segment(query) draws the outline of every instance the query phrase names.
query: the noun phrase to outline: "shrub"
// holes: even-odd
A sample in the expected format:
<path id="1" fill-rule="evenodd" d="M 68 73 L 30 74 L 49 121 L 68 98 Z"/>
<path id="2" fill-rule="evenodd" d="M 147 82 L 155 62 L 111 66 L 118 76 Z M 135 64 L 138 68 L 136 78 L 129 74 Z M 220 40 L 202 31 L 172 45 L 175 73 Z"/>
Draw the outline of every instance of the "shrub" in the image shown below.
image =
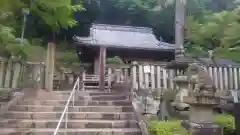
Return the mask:
<path id="1" fill-rule="evenodd" d="M 216 123 L 222 127 L 223 127 L 224 133 L 226 135 L 230 135 L 234 134 L 235 130 L 235 121 L 233 116 L 226 114 L 219 114 L 221 115 L 217 115 L 216 118 Z"/>
<path id="2" fill-rule="evenodd" d="M 187 131 L 183 128 L 181 126 L 181 121 L 179 120 L 171 120 L 173 121 L 164 122 L 154 121 L 149 124 L 149 128 L 148 129 L 150 134 L 153 135 L 171 135 L 175 134 L 182 135 L 189 135 Z"/>
<path id="3" fill-rule="evenodd" d="M 172 120 L 168 122 L 156 121 L 154 121 L 150 122 L 148 129 L 150 134 L 153 135 L 171 135 L 175 134 L 184 135 L 190 135 L 181 125 L 181 120 Z M 235 124 L 234 117 L 230 115 L 225 114 L 221 114 L 216 116 L 216 123 L 222 127 L 223 127 L 224 133 L 224 135 L 235 135 Z"/>

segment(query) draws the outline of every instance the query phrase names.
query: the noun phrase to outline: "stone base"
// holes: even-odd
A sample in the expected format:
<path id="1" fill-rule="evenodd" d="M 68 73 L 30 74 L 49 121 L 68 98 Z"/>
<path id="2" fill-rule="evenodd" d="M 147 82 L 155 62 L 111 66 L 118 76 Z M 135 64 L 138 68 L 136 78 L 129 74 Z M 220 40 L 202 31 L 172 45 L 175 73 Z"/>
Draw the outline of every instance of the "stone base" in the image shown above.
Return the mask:
<path id="1" fill-rule="evenodd" d="M 213 123 L 195 123 L 188 121 L 190 120 L 186 120 L 182 122 L 182 126 L 192 134 L 190 135 L 223 135 L 223 129 L 219 126 Z"/>

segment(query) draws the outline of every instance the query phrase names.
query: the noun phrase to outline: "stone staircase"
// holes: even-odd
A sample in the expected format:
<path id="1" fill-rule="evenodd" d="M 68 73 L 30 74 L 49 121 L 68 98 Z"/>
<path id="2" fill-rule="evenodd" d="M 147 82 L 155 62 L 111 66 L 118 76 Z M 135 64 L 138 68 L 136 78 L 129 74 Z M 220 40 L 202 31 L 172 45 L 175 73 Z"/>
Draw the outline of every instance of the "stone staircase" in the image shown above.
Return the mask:
<path id="1" fill-rule="evenodd" d="M 97 90 L 87 90 L 83 92 L 81 91 L 78 97 L 76 95 L 76 101 L 74 106 L 70 103 L 68 114 L 68 127 L 65 131 L 65 118 L 61 125 L 59 130 L 58 135 L 122 135 L 142 135 L 141 131 L 137 122 L 134 114 L 134 110 L 131 102 L 129 98 L 130 93 L 120 92 L 115 92 L 103 91 Z M 15 105 L 10 107 L 4 114 L 0 120 L 0 135 L 52 135 L 57 125 L 67 100 L 71 92 L 62 91 L 64 92 L 52 92 L 52 94 L 55 98 L 51 96 L 46 97 L 42 99 L 30 99 L 26 98 L 20 101 Z"/>

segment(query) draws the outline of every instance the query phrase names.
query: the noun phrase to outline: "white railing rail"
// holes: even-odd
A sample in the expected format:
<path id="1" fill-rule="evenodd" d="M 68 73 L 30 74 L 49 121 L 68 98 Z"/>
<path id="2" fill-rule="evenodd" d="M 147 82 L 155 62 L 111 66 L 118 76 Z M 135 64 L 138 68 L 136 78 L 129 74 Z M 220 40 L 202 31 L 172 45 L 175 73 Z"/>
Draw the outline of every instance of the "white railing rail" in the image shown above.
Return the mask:
<path id="1" fill-rule="evenodd" d="M 71 92 L 71 93 L 68 99 L 64 109 L 59 120 L 56 128 L 53 134 L 53 135 L 57 135 L 59 129 L 61 125 L 64 118 L 65 115 L 65 133 L 67 134 L 68 114 L 68 110 L 70 101 L 72 100 L 72 104 L 74 108 L 75 97 L 76 91 L 76 89 L 78 93 L 79 92 L 80 86 L 80 79 L 78 78 L 75 83 L 72 91 Z"/>

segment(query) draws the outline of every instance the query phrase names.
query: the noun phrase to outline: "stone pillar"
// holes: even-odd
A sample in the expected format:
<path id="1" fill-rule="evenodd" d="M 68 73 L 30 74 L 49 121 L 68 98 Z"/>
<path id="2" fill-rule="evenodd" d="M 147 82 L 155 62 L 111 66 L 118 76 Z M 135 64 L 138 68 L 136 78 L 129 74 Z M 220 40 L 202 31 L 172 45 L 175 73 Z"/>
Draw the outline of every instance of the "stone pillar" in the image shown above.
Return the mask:
<path id="1" fill-rule="evenodd" d="M 55 47 L 56 47 L 55 43 L 48 43 L 48 46 L 46 60 L 46 69 L 45 88 L 49 90 L 50 91 L 54 90 L 53 89 L 53 83 L 54 75 L 55 59 Z"/>
<path id="2" fill-rule="evenodd" d="M 127 82 L 128 80 L 128 69 L 126 68 L 124 68 L 124 82 Z"/>
<path id="3" fill-rule="evenodd" d="M 144 78 L 143 66 L 141 65 L 138 66 L 139 72 L 139 86 L 140 90 L 142 88 L 144 88 L 143 82 L 144 82 L 143 78 Z"/>
<path id="4" fill-rule="evenodd" d="M 168 75 L 167 74 L 167 70 L 166 69 L 162 69 L 163 73 L 163 82 L 164 86 L 163 86 L 165 90 L 168 89 L 167 81 Z"/>
<path id="5" fill-rule="evenodd" d="M 108 87 L 110 90 L 111 86 L 113 76 L 112 73 L 112 68 L 108 67 Z"/>
<path id="6" fill-rule="evenodd" d="M 13 73 L 12 84 L 12 88 L 17 88 L 19 84 L 19 80 L 21 69 L 21 64 L 20 60 L 15 59 L 13 65 L 13 70 L 14 68 Z"/>
<path id="7" fill-rule="evenodd" d="M 238 86 L 238 82 L 237 69 L 235 66 L 233 70 L 234 74 L 233 72 L 234 78 L 234 89 L 238 89 L 239 87 Z"/>
<path id="8" fill-rule="evenodd" d="M 144 73 L 145 75 L 144 74 L 145 80 L 145 89 L 148 89 L 149 87 L 149 73 Z"/>
<path id="9" fill-rule="evenodd" d="M 74 79 L 73 74 L 69 74 L 68 78 L 69 76 L 69 83 L 71 86 L 74 82 Z"/>
<path id="10" fill-rule="evenodd" d="M 41 75 L 42 77 L 42 72 L 41 72 L 43 67 L 44 67 L 43 63 L 31 63 L 33 68 L 32 72 L 33 70 L 33 82 L 34 84 L 33 85 L 35 89 L 41 89 L 42 88 L 41 83 L 42 85 L 42 81 L 41 77 L 42 79 Z"/>
<path id="11" fill-rule="evenodd" d="M 224 81 L 223 76 L 223 68 L 221 67 L 219 67 L 219 78 L 220 82 L 219 80 L 220 86 L 220 90 L 222 91 L 224 87 L 223 85 Z"/>
<path id="12" fill-rule="evenodd" d="M 100 65 L 99 60 L 99 55 L 96 55 L 98 56 L 94 58 L 94 66 L 93 64 L 94 68 L 94 74 L 99 74 L 99 63 Z"/>
<path id="13" fill-rule="evenodd" d="M 233 79 L 234 81 L 233 76 L 233 69 L 231 65 L 227 68 L 229 68 L 229 78 L 230 76 L 229 81 L 230 85 L 229 83 L 230 86 L 230 89 L 234 89 L 234 84 Z"/>
<path id="14" fill-rule="evenodd" d="M 116 69 L 118 68 L 115 69 L 116 75 L 116 82 L 119 83 L 121 82 L 121 69 Z"/>
<path id="15" fill-rule="evenodd" d="M 10 88 L 11 86 L 11 82 L 12 68 L 12 59 L 11 57 L 8 61 L 6 72 L 5 79 L 4 87 L 6 88 Z"/>
<path id="16" fill-rule="evenodd" d="M 100 54 L 99 59 L 100 57 L 99 62 L 100 62 L 99 67 L 100 67 L 99 70 L 100 68 L 100 72 L 99 87 L 101 91 L 102 89 L 102 92 L 105 88 L 105 73 L 106 59 L 106 48 L 104 47 L 100 47 Z"/>
<path id="17" fill-rule="evenodd" d="M 132 85 L 133 89 L 136 89 L 137 87 L 137 67 L 136 69 L 137 65 L 137 62 L 135 61 L 133 62 L 132 63 Z"/>
<path id="18" fill-rule="evenodd" d="M 154 85 L 156 85 L 155 80 L 155 66 L 153 64 L 151 67 L 151 88 L 154 89 L 157 87 Z"/>
<path id="19" fill-rule="evenodd" d="M 4 72 L 5 64 L 5 60 L 1 59 L 0 60 L 0 88 L 3 87 L 4 77 Z"/>
<path id="20" fill-rule="evenodd" d="M 213 78 L 215 85 L 215 86 L 219 91 L 219 80 L 218 82 L 219 78 L 218 71 L 218 67 L 213 67 Z"/>
<path id="21" fill-rule="evenodd" d="M 228 90 L 229 88 L 229 84 L 228 81 L 229 81 L 228 77 L 229 79 L 228 75 L 228 71 L 227 67 L 224 67 L 223 71 L 224 73 L 224 87 L 225 85 L 224 90 Z"/>
<path id="22" fill-rule="evenodd" d="M 162 87 L 161 82 L 162 82 L 161 79 L 162 81 L 161 72 L 161 67 L 159 66 L 157 66 L 157 88 L 160 89 L 161 89 L 161 85 Z"/>

